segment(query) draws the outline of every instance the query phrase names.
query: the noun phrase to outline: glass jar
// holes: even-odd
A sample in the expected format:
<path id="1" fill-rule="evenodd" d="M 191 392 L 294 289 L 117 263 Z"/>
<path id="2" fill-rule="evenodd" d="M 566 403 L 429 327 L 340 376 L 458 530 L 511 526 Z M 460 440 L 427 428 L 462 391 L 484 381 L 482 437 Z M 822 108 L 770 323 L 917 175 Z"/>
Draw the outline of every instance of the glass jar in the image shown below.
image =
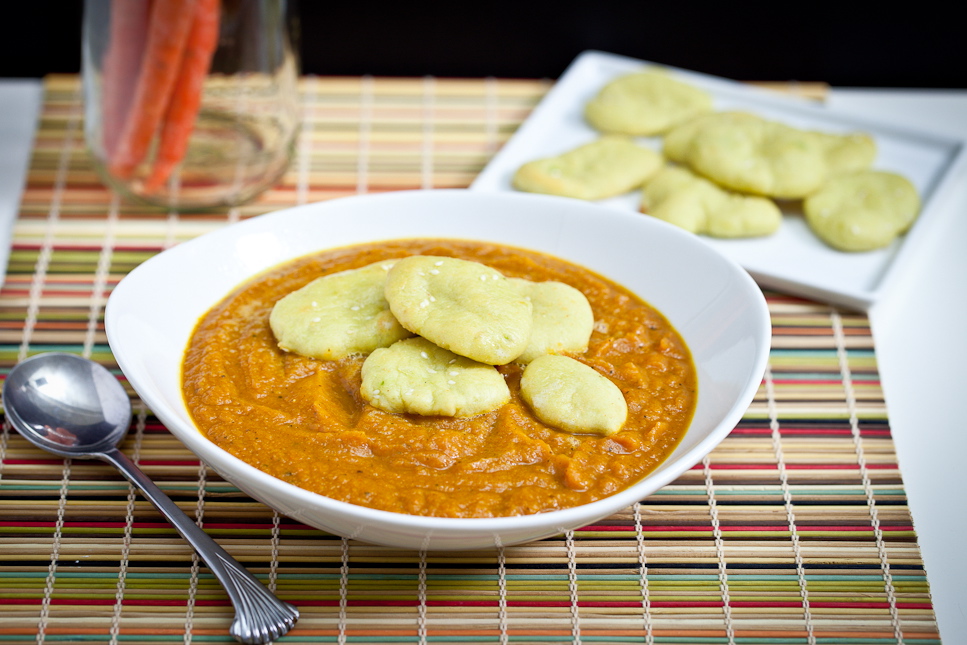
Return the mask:
<path id="1" fill-rule="evenodd" d="M 82 69 L 85 108 L 85 139 L 98 173 L 106 184 L 124 196 L 145 203 L 184 210 L 231 206 L 246 202 L 274 184 L 286 170 L 292 157 L 299 125 L 298 62 L 293 43 L 294 25 L 287 0 L 85 0 Z"/>

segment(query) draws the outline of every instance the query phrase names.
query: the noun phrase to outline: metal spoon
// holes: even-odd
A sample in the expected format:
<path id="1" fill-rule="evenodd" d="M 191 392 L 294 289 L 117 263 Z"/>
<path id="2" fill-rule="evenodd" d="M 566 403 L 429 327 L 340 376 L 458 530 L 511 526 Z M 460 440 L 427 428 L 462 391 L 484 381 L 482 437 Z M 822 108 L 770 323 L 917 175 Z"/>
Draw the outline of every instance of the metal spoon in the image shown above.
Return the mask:
<path id="1" fill-rule="evenodd" d="M 291 629 L 300 614 L 295 607 L 278 599 L 257 579 L 200 528 L 116 446 L 128 431 L 132 414 L 128 395 L 115 377 L 101 365 L 76 355 L 63 353 L 47 353 L 33 356 L 21 362 L 10 371 L 2 390 L 5 412 L 13 427 L 30 442 L 38 447 L 63 457 L 99 459 L 113 465 L 152 502 L 194 548 L 226 590 L 237 612 L 229 632 L 238 641 L 249 644 L 263 644 L 279 638 Z"/>

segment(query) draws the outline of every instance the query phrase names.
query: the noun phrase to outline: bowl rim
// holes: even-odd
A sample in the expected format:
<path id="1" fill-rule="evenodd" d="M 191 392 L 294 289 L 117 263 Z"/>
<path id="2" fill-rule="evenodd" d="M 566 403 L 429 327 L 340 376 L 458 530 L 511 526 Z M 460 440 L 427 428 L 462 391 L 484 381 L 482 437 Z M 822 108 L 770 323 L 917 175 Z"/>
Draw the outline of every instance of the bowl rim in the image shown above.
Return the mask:
<path id="1" fill-rule="evenodd" d="M 771 320 L 765 296 L 753 279 L 740 265 L 706 245 L 694 235 L 665 222 L 601 205 L 561 197 L 523 193 L 483 193 L 462 189 L 423 189 L 351 195 L 272 211 L 208 232 L 164 250 L 132 269 L 115 287 L 105 307 L 105 330 L 112 353 L 117 339 L 119 298 L 115 294 L 123 294 L 156 264 L 169 260 L 224 237 L 237 236 L 250 229 L 256 230 L 304 211 L 339 207 L 347 201 L 413 199 L 448 199 L 457 194 L 459 199 L 531 201 L 548 205 L 566 204 L 573 208 L 576 202 L 598 210 L 609 217 L 642 219 L 672 235 L 687 239 L 730 268 L 749 296 L 759 323 L 752 370 L 759 378 L 749 378 L 727 411 L 711 431 L 682 455 L 677 456 L 675 465 L 665 467 L 672 452 L 645 477 L 606 497 L 573 507 L 525 515 L 459 518 L 417 515 L 366 507 L 339 500 L 298 487 L 259 470 L 206 438 L 194 424 L 186 424 L 170 411 L 169 403 L 151 388 L 139 387 L 138 369 L 122 351 L 115 354 L 118 366 L 149 411 L 159 418 L 170 432 L 201 460 L 244 490 L 264 486 L 280 489 L 289 496 L 327 510 L 345 513 L 386 526 L 411 527 L 432 531 L 479 533 L 484 528 L 490 533 L 513 529 L 536 529 L 553 525 L 563 532 L 592 518 L 599 519 L 639 501 L 669 483 L 694 466 L 729 434 L 745 413 L 759 388 L 768 363 L 771 346 Z M 216 465 L 227 464 L 243 471 L 251 486 L 242 486 Z M 238 285 L 261 274 L 264 269 L 238 279 Z M 350 246 L 355 242 L 320 247 L 319 251 Z M 402 238 L 390 237 L 378 241 Z"/>

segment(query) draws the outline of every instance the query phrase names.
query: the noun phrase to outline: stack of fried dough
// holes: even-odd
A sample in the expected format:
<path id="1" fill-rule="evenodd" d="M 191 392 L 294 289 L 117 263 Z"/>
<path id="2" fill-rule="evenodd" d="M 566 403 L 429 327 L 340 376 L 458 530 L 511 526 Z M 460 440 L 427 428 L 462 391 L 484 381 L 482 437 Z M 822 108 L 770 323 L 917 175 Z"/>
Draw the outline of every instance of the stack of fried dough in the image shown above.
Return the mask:
<path id="1" fill-rule="evenodd" d="M 856 252 L 883 248 L 909 229 L 921 210 L 917 189 L 903 175 L 872 169 L 878 152 L 874 138 L 863 132 L 835 133 L 803 129 L 745 111 L 715 111 L 711 94 L 662 71 L 647 70 L 618 77 L 604 86 L 584 107 L 584 118 L 600 135 L 594 140 L 557 156 L 535 160 L 520 166 L 512 182 L 520 190 L 596 201 L 641 189 L 640 211 L 698 234 L 721 238 L 765 237 L 773 234 L 782 226 L 784 205 L 798 203 L 809 227 L 822 241 L 836 250 Z M 661 153 L 638 142 L 643 137 L 659 139 Z"/>

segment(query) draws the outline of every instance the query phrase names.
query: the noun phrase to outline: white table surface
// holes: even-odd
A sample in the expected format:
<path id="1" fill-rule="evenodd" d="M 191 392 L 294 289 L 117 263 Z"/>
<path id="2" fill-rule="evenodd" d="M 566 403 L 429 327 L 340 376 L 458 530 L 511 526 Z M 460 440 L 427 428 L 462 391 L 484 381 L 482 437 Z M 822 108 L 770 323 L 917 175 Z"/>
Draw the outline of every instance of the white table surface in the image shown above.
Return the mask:
<path id="1" fill-rule="evenodd" d="M 967 421 L 960 405 L 967 399 L 967 232 L 967 175 L 947 199 L 944 224 L 933 229 L 929 253 L 925 254 L 870 313 L 880 371 L 900 466 L 933 597 L 933 603 L 944 645 L 967 643 L 967 511 L 962 460 L 967 453 Z M 967 90 L 906 90 L 833 88 L 827 101 L 830 106 L 883 120 L 967 138 Z M 0 80 L 0 237 L 5 237 L 16 215 L 26 171 L 41 93 L 40 81 Z M 6 266 L 8 248 L 0 248 L 0 265 Z"/>
<path id="2" fill-rule="evenodd" d="M 42 98 L 42 86 L 38 79 L 0 79 L 0 240 L 9 240 L 12 226 L 18 210 L 30 155 L 36 119 Z M 8 244 L 0 243 L 0 267 L 4 268 L 0 275 L 0 285 L 3 280 L 9 252 Z"/>

